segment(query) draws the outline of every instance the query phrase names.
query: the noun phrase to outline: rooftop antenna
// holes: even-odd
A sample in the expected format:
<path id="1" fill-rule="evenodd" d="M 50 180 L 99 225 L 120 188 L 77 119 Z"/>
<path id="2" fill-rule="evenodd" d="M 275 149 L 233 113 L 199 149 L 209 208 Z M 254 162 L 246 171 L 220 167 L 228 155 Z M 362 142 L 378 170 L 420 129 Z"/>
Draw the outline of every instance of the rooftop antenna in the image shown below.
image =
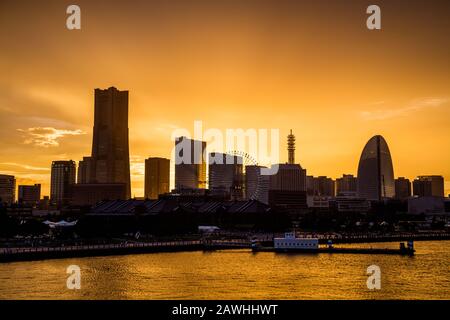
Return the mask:
<path id="1" fill-rule="evenodd" d="M 292 128 L 290 131 L 290 133 L 287 137 L 287 141 L 288 157 L 288 164 L 294 164 L 295 162 L 295 137 L 292 132 Z"/>

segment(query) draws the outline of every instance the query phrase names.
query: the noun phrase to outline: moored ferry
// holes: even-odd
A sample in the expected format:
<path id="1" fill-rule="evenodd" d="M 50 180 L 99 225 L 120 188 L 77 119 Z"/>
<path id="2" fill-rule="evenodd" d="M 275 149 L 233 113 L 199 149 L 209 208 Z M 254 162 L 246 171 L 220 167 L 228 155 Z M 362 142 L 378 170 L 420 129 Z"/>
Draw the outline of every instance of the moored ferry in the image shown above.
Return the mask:
<path id="1" fill-rule="evenodd" d="M 283 252 L 292 251 L 318 252 L 319 248 L 319 238 L 297 238 L 295 232 L 287 232 L 284 237 L 280 238 L 274 238 L 273 240 L 274 246 L 274 250 Z"/>
<path id="2" fill-rule="evenodd" d="M 361 254 L 396 254 L 413 256 L 415 252 L 413 241 L 408 241 L 406 245 L 401 241 L 399 249 L 385 248 L 363 248 L 352 247 L 344 248 L 346 247 L 335 248 L 331 240 L 328 240 L 327 246 L 319 247 L 319 239 L 313 237 L 301 238 L 297 238 L 295 232 L 287 232 L 284 237 L 273 238 L 273 246 L 265 246 L 255 239 L 251 240 L 251 245 L 252 251 L 257 252 L 261 251 L 270 252 L 289 252 L 312 253 L 322 253 Z"/>

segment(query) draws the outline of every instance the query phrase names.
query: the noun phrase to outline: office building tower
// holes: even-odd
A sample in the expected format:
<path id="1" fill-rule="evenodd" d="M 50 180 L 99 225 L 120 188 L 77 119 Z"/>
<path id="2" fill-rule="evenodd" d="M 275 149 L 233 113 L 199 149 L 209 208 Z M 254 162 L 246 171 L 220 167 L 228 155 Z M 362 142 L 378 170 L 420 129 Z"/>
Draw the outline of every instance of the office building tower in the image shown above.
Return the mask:
<path id="1" fill-rule="evenodd" d="M 175 139 L 175 190 L 192 189 L 206 189 L 206 161 L 205 156 L 206 142 L 190 139 L 186 137 L 179 137 Z"/>
<path id="2" fill-rule="evenodd" d="M 394 175 L 392 161 L 388 146 L 384 138 L 380 135 L 376 135 L 369 140 L 363 150 L 360 159 L 358 169 L 358 193 L 359 197 L 374 201 L 379 201 L 386 198 L 393 198 L 395 194 Z"/>
<path id="3" fill-rule="evenodd" d="M 82 169 L 89 171 L 89 179 L 83 178 L 86 174 L 82 172 L 80 180 L 90 183 L 108 184 L 115 183 L 124 183 L 126 186 L 126 199 L 130 198 L 131 194 L 130 177 L 129 143 L 128 114 L 128 91 L 120 91 L 113 87 L 103 90 L 99 89 L 95 89 L 95 104 L 92 152 L 90 160 L 85 159 L 89 165 L 85 164 L 83 159 Z"/>
<path id="4" fill-rule="evenodd" d="M 76 170 L 75 162 L 71 160 L 66 161 L 53 161 L 51 169 L 51 186 L 50 184 L 51 201 L 59 205 L 64 205 L 69 203 L 71 197 L 70 190 L 72 184 L 75 184 Z"/>
<path id="5" fill-rule="evenodd" d="M 410 197 L 411 195 L 411 184 L 410 180 L 403 177 L 398 177 L 400 178 L 395 179 L 395 198 L 400 200 L 404 200 Z"/>
<path id="6" fill-rule="evenodd" d="M 413 192 L 414 196 L 423 197 L 444 197 L 444 180 L 443 176 L 437 175 L 426 175 L 422 176 L 418 176 L 413 182 Z"/>
<path id="7" fill-rule="evenodd" d="M 18 188 L 18 202 L 27 205 L 35 205 L 39 203 L 41 194 L 41 184 L 35 184 L 33 185 L 19 185 Z"/>
<path id="8" fill-rule="evenodd" d="M 169 193 L 170 175 L 170 160 L 168 159 L 156 157 L 151 157 L 145 160 L 145 178 L 144 197 L 150 199 L 158 199 L 159 195 Z"/>
<path id="9" fill-rule="evenodd" d="M 336 193 L 337 195 L 342 194 L 347 194 L 352 193 L 357 194 L 357 178 L 350 174 L 343 174 L 342 178 L 337 178 L 336 181 Z"/>
<path id="10" fill-rule="evenodd" d="M 3 203 L 11 204 L 15 202 L 15 197 L 16 181 L 14 176 L 10 175 L 8 175 L 0 174 L 0 202 Z"/>

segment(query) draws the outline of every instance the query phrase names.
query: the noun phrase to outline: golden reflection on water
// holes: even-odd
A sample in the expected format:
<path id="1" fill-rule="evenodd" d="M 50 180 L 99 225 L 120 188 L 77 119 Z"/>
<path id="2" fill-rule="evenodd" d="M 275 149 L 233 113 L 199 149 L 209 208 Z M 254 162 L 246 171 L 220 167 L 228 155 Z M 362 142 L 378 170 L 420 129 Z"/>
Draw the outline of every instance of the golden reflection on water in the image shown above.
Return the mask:
<path id="1" fill-rule="evenodd" d="M 200 252 L 160 253 L 123 256 L 81 258 L 0 264 L 0 299 L 450 299 L 450 277 L 449 273 L 450 251 L 450 241 L 435 241 L 433 242 L 415 242 L 416 256 L 345 254 L 279 254 L 267 252 L 253 253 L 247 250 L 236 250 L 209 252 Z M 81 290 L 66 289 L 66 267 L 72 264 L 80 265 L 81 271 Z M 367 277 L 366 268 L 373 263 L 381 268 L 381 290 L 369 290 L 366 285 Z M 346 246 L 398 247 L 398 243 L 356 244 Z"/>

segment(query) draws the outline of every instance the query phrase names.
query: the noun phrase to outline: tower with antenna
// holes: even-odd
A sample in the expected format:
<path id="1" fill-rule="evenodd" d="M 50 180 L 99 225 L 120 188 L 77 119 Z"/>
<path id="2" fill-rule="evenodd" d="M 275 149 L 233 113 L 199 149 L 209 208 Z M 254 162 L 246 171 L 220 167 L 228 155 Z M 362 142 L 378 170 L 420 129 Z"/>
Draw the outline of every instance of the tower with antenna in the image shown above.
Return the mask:
<path id="1" fill-rule="evenodd" d="M 292 132 L 292 128 L 290 131 L 290 133 L 287 137 L 287 141 L 288 157 L 288 164 L 295 164 L 295 137 Z"/>

